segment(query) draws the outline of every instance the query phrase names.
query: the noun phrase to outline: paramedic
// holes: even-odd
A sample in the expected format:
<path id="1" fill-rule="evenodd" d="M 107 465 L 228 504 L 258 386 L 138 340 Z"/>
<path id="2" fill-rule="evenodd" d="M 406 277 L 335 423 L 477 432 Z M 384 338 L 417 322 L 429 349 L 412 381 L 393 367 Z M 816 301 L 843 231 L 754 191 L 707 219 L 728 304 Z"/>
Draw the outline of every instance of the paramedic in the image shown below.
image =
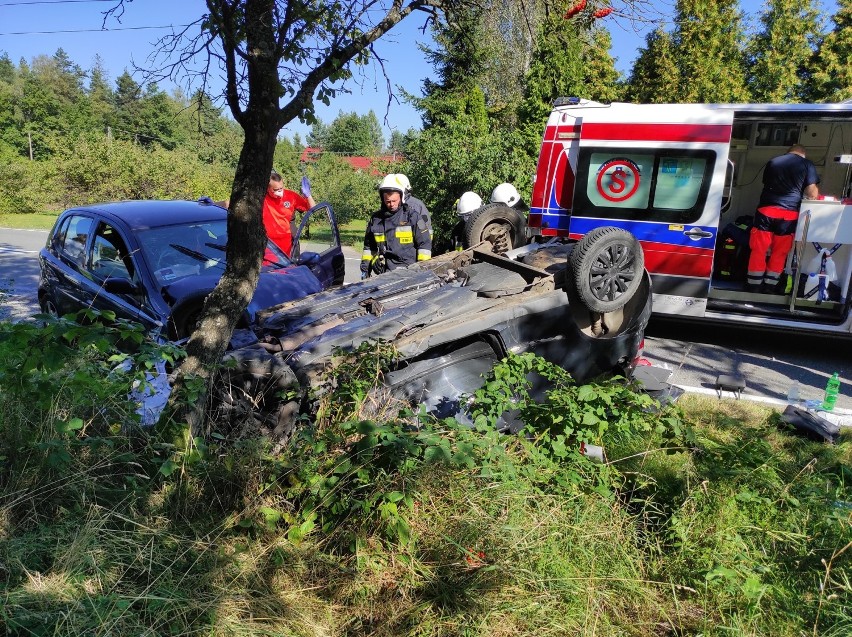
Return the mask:
<path id="1" fill-rule="evenodd" d="M 803 198 L 814 199 L 818 197 L 818 184 L 820 180 L 814 164 L 806 158 L 806 150 L 801 144 L 793 144 L 785 154 L 771 159 L 764 168 L 762 191 L 749 241 L 750 253 L 747 275 L 747 290 L 772 292 L 778 283 L 786 263 L 787 255 L 792 247 L 800 206 Z"/>
<path id="2" fill-rule="evenodd" d="M 373 274 L 379 274 L 431 258 L 432 242 L 432 228 L 429 212 L 423 202 L 411 196 L 410 182 L 404 174 L 387 174 L 379 185 L 378 189 L 381 206 L 379 210 L 373 213 L 367 223 L 360 269 L 363 279 Z"/>
<path id="3" fill-rule="evenodd" d="M 263 204 L 263 223 L 268 237 L 290 257 L 292 247 L 293 225 L 296 212 L 305 212 L 314 206 L 315 202 L 312 196 L 310 183 L 306 176 L 302 178 L 301 188 L 302 194 L 284 188 L 283 180 L 280 174 L 273 170 L 271 174 Z"/>

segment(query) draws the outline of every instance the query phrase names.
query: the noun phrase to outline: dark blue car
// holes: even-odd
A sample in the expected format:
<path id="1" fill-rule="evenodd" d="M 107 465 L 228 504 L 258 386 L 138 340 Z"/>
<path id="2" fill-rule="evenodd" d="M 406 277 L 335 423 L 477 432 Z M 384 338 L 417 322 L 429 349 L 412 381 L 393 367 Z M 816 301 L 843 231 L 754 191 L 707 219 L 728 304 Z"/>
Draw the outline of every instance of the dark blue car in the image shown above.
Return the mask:
<path id="1" fill-rule="evenodd" d="M 228 211 L 205 199 L 199 201 L 129 201 L 85 206 L 67 210 L 60 215 L 39 255 L 41 274 L 38 293 L 39 304 L 44 312 L 60 315 L 88 308 L 115 312 L 117 317 L 139 322 L 151 332 L 175 340 L 187 337 L 194 327 L 205 298 L 224 274 Z M 320 204 L 306 214 L 294 238 L 292 260 L 269 241 L 256 292 L 238 327 L 252 327 L 256 311 L 284 302 L 301 298 L 342 283 L 345 269 L 336 220 L 329 204 Z M 331 240 L 319 245 L 310 245 L 317 250 L 300 252 L 299 236 L 310 219 L 316 224 L 331 226 Z"/>

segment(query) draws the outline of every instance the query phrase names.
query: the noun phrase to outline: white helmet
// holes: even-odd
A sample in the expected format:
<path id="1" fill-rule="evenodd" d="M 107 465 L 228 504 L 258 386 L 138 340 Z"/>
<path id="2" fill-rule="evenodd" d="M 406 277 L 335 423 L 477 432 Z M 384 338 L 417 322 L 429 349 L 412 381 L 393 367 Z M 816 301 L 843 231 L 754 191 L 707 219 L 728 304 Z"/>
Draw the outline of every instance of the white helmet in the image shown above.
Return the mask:
<path id="1" fill-rule="evenodd" d="M 380 194 L 384 191 L 395 191 L 401 194 L 402 203 L 405 203 L 411 193 L 411 185 L 406 175 L 401 173 L 389 174 L 384 177 L 378 188 Z"/>
<path id="2" fill-rule="evenodd" d="M 457 202 L 456 211 L 458 215 L 463 216 L 468 214 L 482 206 L 482 199 L 476 192 L 468 191 L 461 195 Z"/>
<path id="3" fill-rule="evenodd" d="M 511 207 L 515 206 L 521 199 L 520 195 L 515 187 L 510 183 L 506 183 L 504 182 L 495 187 L 491 194 L 490 199 L 490 203 L 503 203 L 508 206 Z"/>

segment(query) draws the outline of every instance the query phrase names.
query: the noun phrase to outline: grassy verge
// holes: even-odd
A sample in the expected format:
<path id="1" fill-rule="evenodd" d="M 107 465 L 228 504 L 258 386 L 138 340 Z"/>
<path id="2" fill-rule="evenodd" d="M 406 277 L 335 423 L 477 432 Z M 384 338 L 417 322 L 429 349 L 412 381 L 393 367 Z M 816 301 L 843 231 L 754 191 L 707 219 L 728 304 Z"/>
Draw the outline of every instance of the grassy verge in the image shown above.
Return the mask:
<path id="1" fill-rule="evenodd" d="M 0 227 L 19 229 L 30 229 L 47 230 L 51 229 L 59 213 L 46 213 L 0 213 Z"/>
<path id="2" fill-rule="evenodd" d="M 365 376 L 326 399 L 324 417 L 277 457 L 256 439 L 225 446 L 202 441 L 183 451 L 167 433 L 149 440 L 123 436 L 120 425 L 128 410 L 119 399 L 130 379 L 103 380 L 113 355 L 109 333 L 62 325 L 1 327 L 0 340 L 0 623 L 9 635 L 155 634 L 260 635 L 600 636 L 695 635 L 839 636 L 852 633 L 850 562 L 852 547 L 852 440 L 847 434 L 834 446 L 808 441 L 781 428 L 777 412 L 752 403 L 685 396 L 679 408 L 655 412 L 618 385 L 603 384 L 565 391 L 535 410 L 555 426 L 527 438 L 463 429 L 444 421 L 415 431 L 394 416 L 377 422 L 365 417 Z M 577 454 L 554 417 L 564 407 L 581 409 L 608 449 L 608 464 L 596 464 Z M 355 363 L 374 372 L 373 361 Z"/>
<path id="3" fill-rule="evenodd" d="M 366 225 L 366 219 L 348 222 L 339 226 L 340 239 L 342 244 L 351 247 L 360 248 L 363 244 Z M 331 243 L 331 233 L 330 226 L 319 224 L 312 224 L 310 228 L 310 240 L 322 243 Z"/>

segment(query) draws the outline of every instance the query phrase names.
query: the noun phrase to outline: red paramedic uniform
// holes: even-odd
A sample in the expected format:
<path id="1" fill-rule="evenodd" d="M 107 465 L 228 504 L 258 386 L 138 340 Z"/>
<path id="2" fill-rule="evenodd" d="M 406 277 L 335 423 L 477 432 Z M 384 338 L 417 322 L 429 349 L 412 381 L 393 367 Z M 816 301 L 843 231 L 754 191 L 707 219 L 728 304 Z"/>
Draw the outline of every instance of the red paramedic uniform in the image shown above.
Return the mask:
<path id="1" fill-rule="evenodd" d="M 263 205 L 263 223 L 268 237 L 290 257 L 292 245 L 292 225 L 296 211 L 304 212 L 310 209 L 309 203 L 305 197 L 295 191 L 284 189 L 282 197 L 277 199 L 267 193 Z"/>

